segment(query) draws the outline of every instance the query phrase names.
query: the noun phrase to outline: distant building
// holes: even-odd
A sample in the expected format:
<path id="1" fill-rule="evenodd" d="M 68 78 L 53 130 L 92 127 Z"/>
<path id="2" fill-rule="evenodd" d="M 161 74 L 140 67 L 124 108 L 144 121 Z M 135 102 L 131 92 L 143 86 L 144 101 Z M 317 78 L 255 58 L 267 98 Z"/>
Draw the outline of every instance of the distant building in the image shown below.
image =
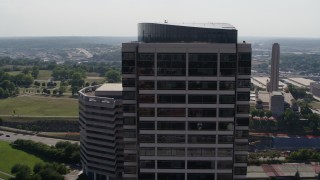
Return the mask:
<path id="1" fill-rule="evenodd" d="M 272 113 L 272 115 L 276 117 L 280 117 L 283 114 L 284 110 L 284 98 L 283 94 L 279 91 L 274 91 L 270 93 L 270 108 L 269 108 Z"/>
<path id="2" fill-rule="evenodd" d="M 320 84 L 315 82 L 311 82 L 313 83 L 310 83 L 310 91 L 312 94 L 313 95 L 319 97 L 320 97 Z"/>
<path id="3" fill-rule="evenodd" d="M 279 67 L 280 51 L 280 47 L 278 43 L 274 43 L 272 47 L 272 51 L 271 68 L 271 75 L 269 88 L 269 92 L 278 91 L 279 81 Z"/>

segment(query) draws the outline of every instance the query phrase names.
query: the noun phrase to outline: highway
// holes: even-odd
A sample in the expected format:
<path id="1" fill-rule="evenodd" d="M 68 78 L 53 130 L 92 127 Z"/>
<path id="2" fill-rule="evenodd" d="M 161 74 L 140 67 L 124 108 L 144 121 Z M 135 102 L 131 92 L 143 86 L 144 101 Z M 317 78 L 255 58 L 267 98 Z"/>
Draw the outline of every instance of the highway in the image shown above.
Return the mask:
<path id="1" fill-rule="evenodd" d="M 80 143 L 77 141 L 66 140 L 51 138 L 46 137 L 42 137 L 35 135 L 30 135 L 20 134 L 4 131 L 0 130 L 0 134 L 4 134 L 0 136 L 0 141 L 3 141 L 12 142 L 18 139 L 31 140 L 35 141 L 36 142 L 40 142 L 49 145 L 55 145 L 57 142 L 62 141 L 68 141 L 72 143 Z M 8 136 L 10 137 L 7 137 Z"/>

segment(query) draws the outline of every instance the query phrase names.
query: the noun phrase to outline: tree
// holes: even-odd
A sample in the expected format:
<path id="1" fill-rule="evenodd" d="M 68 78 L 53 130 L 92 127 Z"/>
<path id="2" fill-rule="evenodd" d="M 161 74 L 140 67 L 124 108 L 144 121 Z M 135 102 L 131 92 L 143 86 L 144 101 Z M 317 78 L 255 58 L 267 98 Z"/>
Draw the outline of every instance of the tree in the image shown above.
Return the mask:
<path id="1" fill-rule="evenodd" d="M 110 83 L 114 83 L 121 82 L 121 79 L 120 72 L 112 69 L 110 70 L 108 70 L 105 75 L 106 80 Z"/>
<path id="2" fill-rule="evenodd" d="M 59 95 L 59 96 L 63 95 L 64 91 L 65 93 L 67 88 L 66 86 L 60 86 L 58 91 Z"/>
<path id="3" fill-rule="evenodd" d="M 12 179 L 17 180 L 31 180 L 31 169 L 26 165 L 21 164 L 17 164 L 13 166 L 11 170 L 11 173 L 15 175 L 15 178 Z"/>
<path id="4" fill-rule="evenodd" d="M 251 113 L 252 117 L 258 116 L 259 112 L 259 111 L 255 109 L 251 111 Z"/>
<path id="5" fill-rule="evenodd" d="M 31 73 L 31 74 L 34 79 L 38 79 L 37 78 L 39 74 L 39 67 L 37 66 L 33 66 Z"/>
<path id="6" fill-rule="evenodd" d="M 268 110 L 268 111 L 265 112 L 266 117 L 270 118 L 271 116 L 272 118 L 272 112 Z"/>
<path id="7" fill-rule="evenodd" d="M 26 69 L 25 67 L 22 71 L 22 73 L 26 75 L 30 73 L 31 70 L 28 66 Z"/>

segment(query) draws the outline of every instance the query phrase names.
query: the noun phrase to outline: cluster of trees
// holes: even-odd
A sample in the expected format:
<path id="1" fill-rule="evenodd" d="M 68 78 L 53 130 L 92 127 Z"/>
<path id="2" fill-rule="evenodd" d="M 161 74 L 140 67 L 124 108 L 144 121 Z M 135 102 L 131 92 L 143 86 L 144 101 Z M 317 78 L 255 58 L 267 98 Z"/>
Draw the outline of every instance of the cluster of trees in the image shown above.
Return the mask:
<path id="1" fill-rule="evenodd" d="M 110 69 L 106 72 L 105 76 L 106 80 L 110 83 L 116 83 L 121 82 L 121 78 L 120 71 L 118 71 L 114 69 Z"/>
<path id="2" fill-rule="evenodd" d="M 65 165 L 56 163 L 49 163 L 41 164 L 43 163 L 38 163 L 36 164 L 35 164 L 32 171 L 29 166 L 22 164 L 17 164 L 12 167 L 11 172 L 11 173 L 15 175 L 15 177 L 10 179 L 11 180 L 64 180 L 63 174 L 64 176 L 68 171 L 67 167 Z"/>
<path id="3" fill-rule="evenodd" d="M 279 163 L 280 161 L 279 159 L 281 156 L 280 152 L 276 151 L 268 151 L 264 152 L 252 152 L 248 154 L 248 164 L 251 165 L 269 164 Z"/>
<path id="4" fill-rule="evenodd" d="M 14 140 L 13 147 L 38 155 L 54 160 L 59 162 L 68 163 L 80 163 L 80 146 L 77 144 L 73 144 L 69 142 L 59 142 L 54 146 L 49 146 L 45 144 L 28 140 L 23 140 L 19 139 L 15 141 Z"/>
<path id="5" fill-rule="evenodd" d="M 306 162 L 315 161 L 319 162 L 320 160 L 320 152 L 317 151 L 312 149 L 300 149 L 300 150 L 290 153 L 290 155 L 286 158 L 290 161 L 301 162 Z"/>
<path id="6" fill-rule="evenodd" d="M 280 67 L 283 71 L 301 71 L 303 75 L 304 74 L 314 73 L 318 73 L 320 72 L 320 68 L 319 55 L 317 54 L 300 54 L 302 55 L 296 54 L 285 54 L 281 56 Z"/>
<path id="7" fill-rule="evenodd" d="M 285 90 L 287 92 L 291 91 L 290 92 L 295 99 L 302 99 L 307 102 L 311 102 L 313 100 L 313 96 L 310 94 L 305 93 L 307 92 L 307 88 L 300 87 L 296 87 L 290 84 L 289 84 Z"/>

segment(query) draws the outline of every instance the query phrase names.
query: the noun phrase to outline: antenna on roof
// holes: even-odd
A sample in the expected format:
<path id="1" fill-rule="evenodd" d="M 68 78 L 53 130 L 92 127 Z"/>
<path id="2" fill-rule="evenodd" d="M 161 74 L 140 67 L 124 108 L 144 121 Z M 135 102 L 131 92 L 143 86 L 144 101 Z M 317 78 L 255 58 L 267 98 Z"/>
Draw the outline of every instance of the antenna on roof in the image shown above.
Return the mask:
<path id="1" fill-rule="evenodd" d="M 164 20 L 164 23 L 168 23 L 168 20 Z"/>

